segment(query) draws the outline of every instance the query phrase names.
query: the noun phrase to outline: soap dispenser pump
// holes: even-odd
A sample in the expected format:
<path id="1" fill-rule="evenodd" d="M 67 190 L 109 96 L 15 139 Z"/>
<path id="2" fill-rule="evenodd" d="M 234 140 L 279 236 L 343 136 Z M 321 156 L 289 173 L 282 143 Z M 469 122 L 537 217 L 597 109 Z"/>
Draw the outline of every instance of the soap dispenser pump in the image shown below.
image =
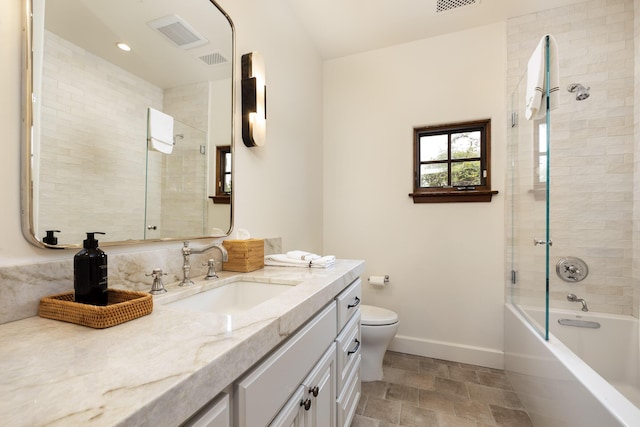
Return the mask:
<path id="1" fill-rule="evenodd" d="M 98 242 L 95 238 L 95 234 L 106 234 L 101 232 L 87 232 L 87 239 L 83 241 L 83 249 L 76 254 L 74 258 L 74 281 L 75 301 L 80 303 L 105 306 L 107 305 L 108 299 L 107 256 L 98 246 Z"/>
<path id="2" fill-rule="evenodd" d="M 58 241 L 58 239 L 55 235 L 55 233 L 59 233 L 61 231 L 59 230 L 46 230 L 46 236 L 42 238 L 43 243 L 50 245 L 57 245 Z"/>

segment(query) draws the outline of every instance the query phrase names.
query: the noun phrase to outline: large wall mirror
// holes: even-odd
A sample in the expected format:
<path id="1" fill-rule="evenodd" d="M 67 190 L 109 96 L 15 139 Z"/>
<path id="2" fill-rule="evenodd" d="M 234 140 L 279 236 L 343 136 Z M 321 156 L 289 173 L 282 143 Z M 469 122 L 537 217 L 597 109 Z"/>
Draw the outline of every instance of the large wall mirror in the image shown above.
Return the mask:
<path id="1" fill-rule="evenodd" d="M 233 221 L 232 201 L 234 81 L 234 30 L 230 17 L 211 0 L 26 0 L 25 30 L 26 35 L 22 196 L 23 233 L 30 242 L 41 247 L 80 247 L 86 232 L 104 232 L 100 239 L 101 245 L 225 236 L 230 233 Z"/>

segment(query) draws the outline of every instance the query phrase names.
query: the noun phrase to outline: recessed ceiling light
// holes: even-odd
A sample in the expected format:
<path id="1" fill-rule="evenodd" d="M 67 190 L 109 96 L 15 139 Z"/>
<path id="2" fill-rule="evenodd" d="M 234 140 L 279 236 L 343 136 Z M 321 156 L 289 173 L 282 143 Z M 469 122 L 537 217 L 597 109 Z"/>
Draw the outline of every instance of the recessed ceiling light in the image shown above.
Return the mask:
<path id="1" fill-rule="evenodd" d="M 120 49 L 126 52 L 127 52 L 131 51 L 131 47 L 125 43 L 123 42 L 119 42 L 115 45 Z"/>

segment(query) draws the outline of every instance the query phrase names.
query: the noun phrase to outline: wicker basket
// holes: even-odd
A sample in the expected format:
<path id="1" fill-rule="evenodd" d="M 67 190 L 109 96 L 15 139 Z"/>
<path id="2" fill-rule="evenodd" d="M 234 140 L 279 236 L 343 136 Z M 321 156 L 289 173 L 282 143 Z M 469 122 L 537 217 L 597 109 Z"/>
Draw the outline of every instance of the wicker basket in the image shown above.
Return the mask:
<path id="1" fill-rule="evenodd" d="M 242 272 L 249 272 L 264 268 L 264 239 L 257 239 L 253 238 L 245 240 L 224 240 L 222 243 L 228 253 L 228 261 L 223 263 L 223 270 L 227 271 Z"/>
<path id="2" fill-rule="evenodd" d="M 38 313 L 40 317 L 63 321 L 100 329 L 111 327 L 143 316 L 151 313 L 153 308 L 153 296 L 147 293 L 113 289 L 108 289 L 108 303 L 105 307 L 74 302 L 74 292 L 69 292 L 41 298 Z"/>

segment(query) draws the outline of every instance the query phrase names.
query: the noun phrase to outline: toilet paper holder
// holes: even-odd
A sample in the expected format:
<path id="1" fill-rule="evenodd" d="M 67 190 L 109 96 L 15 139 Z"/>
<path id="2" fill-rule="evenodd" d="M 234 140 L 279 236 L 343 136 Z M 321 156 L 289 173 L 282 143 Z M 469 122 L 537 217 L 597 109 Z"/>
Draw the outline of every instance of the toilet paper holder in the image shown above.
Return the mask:
<path id="1" fill-rule="evenodd" d="M 373 285 L 384 285 L 388 284 L 390 279 L 388 274 L 383 276 L 370 276 L 368 279 L 369 283 Z"/>

